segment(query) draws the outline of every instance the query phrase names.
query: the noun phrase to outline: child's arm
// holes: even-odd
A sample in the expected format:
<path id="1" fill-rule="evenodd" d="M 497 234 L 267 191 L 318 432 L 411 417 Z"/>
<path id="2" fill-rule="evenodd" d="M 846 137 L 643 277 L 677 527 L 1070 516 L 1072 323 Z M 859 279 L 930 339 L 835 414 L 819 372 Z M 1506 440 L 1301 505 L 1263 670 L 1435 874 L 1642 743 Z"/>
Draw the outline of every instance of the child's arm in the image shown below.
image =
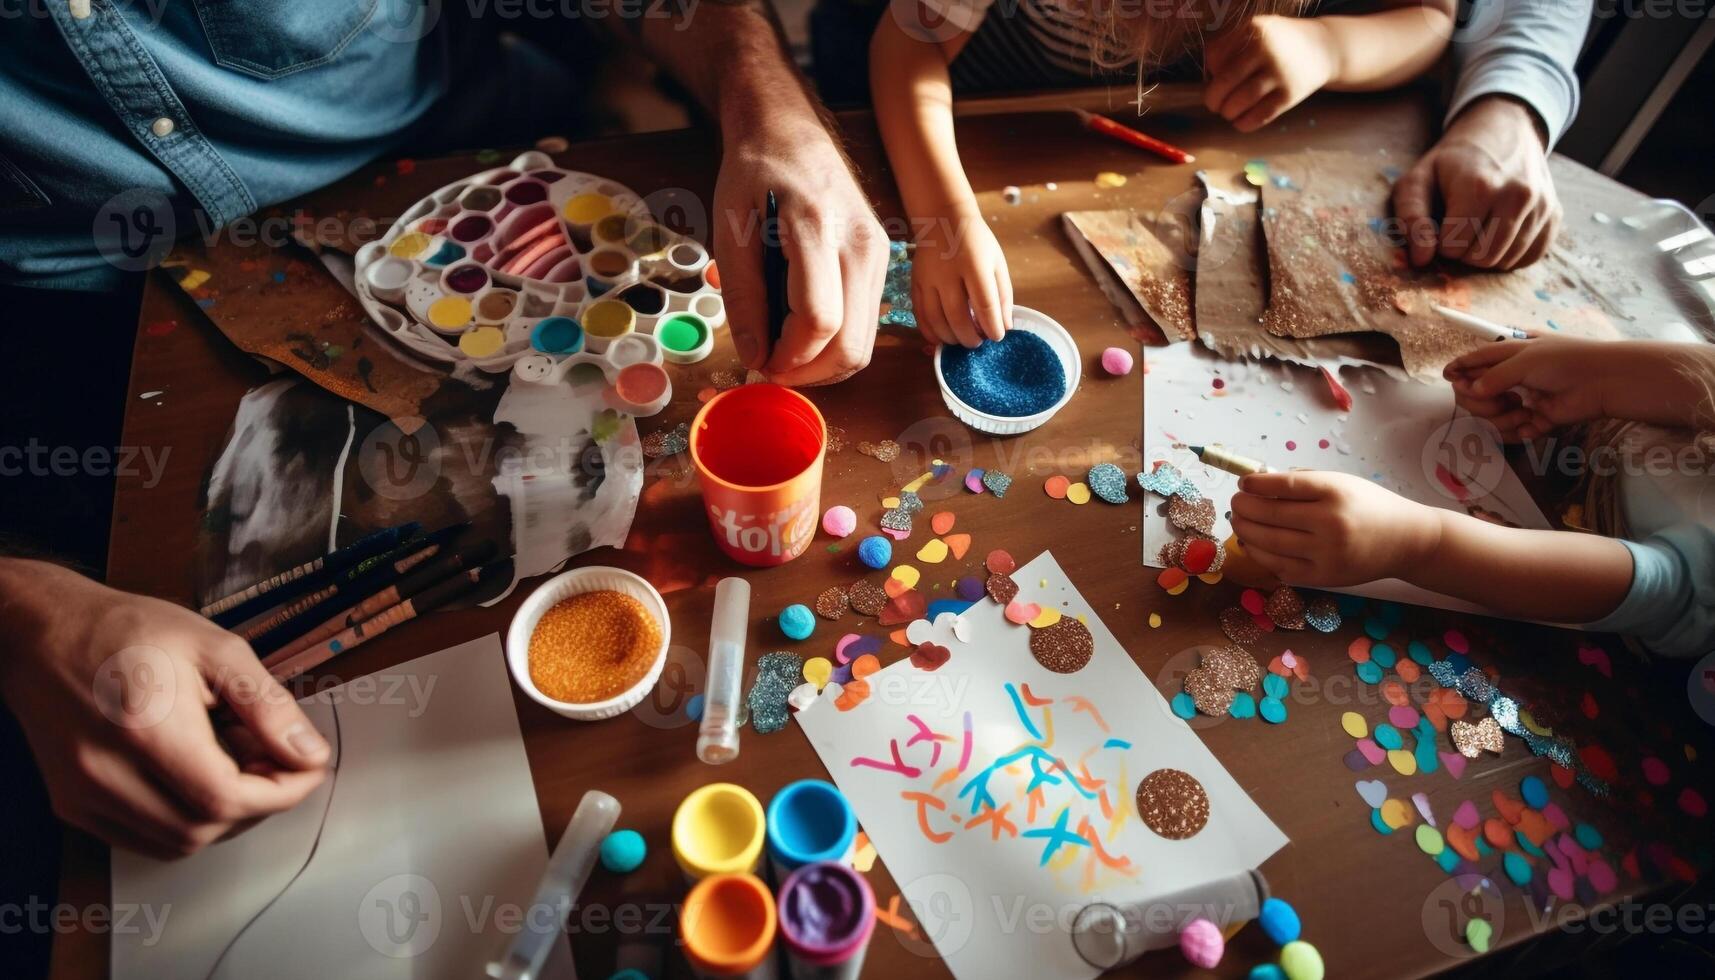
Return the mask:
<path id="1" fill-rule="evenodd" d="M 1495 425 L 1503 441 L 1532 441 L 1562 426 L 1606 418 L 1647 423 L 1669 428 L 1697 428 L 1712 424 L 1710 379 L 1715 377 L 1715 345 L 1664 341 L 1603 341 L 1546 335 L 1529 340 L 1499 342 L 1478 349 L 1451 362 L 1444 371 L 1460 406 Z"/>
<path id="2" fill-rule="evenodd" d="M 1004 256 L 982 216 L 958 155 L 954 133 L 949 61 L 969 36 L 963 33 L 939 43 L 910 36 L 891 15 L 881 18 L 870 48 L 870 79 L 875 112 L 889 161 L 918 244 L 913 259 L 913 310 L 926 336 L 938 342 L 976 346 L 983 338 L 999 340 L 1011 321 L 1012 287 Z"/>
<path id="3" fill-rule="evenodd" d="M 1344 474 L 1313 472 L 1251 474 L 1240 481 L 1241 492 L 1232 497 L 1232 525 L 1247 553 L 1283 581 L 1310 586 L 1342 586 L 1392 578 L 1481 605 L 1510 617 L 1559 623 L 1587 623 L 1613 614 L 1628 594 L 1633 578 L 1633 556 L 1623 542 L 1594 535 L 1507 527 L 1407 500 L 1365 479 Z"/>
<path id="4" fill-rule="evenodd" d="M 1374 91 L 1401 85 L 1432 67 L 1446 49 L 1452 32 L 1454 0 L 1382 0 L 1375 12 L 1359 15 L 1302 18 L 1270 15 L 1257 16 L 1210 39 L 1205 46 L 1205 72 L 1209 79 L 1204 104 L 1246 133 L 1259 128 L 1322 88 L 1338 91 Z"/>

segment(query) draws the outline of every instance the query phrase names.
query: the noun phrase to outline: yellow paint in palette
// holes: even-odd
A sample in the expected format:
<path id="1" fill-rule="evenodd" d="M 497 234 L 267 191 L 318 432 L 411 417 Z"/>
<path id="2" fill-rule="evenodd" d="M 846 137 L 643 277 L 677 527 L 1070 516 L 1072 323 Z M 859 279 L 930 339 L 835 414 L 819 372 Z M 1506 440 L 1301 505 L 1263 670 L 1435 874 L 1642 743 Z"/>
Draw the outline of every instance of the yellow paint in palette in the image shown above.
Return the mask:
<path id="1" fill-rule="evenodd" d="M 579 226 L 592 224 L 608 215 L 614 211 L 612 200 L 605 195 L 596 193 L 583 193 L 569 198 L 563 206 L 562 215 L 566 221 Z"/>
<path id="2" fill-rule="evenodd" d="M 473 358 L 485 358 L 499 353 L 505 344 L 505 334 L 500 328 L 492 326 L 481 326 L 463 333 L 459 339 L 459 347 L 462 352 Z"/>
<path id="3" fill-rule="evenodd" d="M 589 307 L 584 316 L 583 323 L 586 334 L 599 338 L 612 339 L 631 332 L 635 325 L 635 311 L 627 304 L 614 300 L 602 300 Z"/>
<path id="4" fill-rule="evenodd" d="M 430 326 L 443 331 L 459 330 L 468 325 L 472 316 L 472 307 L 469 300 L 461 297 L 442 297 L 431 304 L 427 311 Z"/>
<path id="5" fill-rule="evenodd" d="M 728 783 L 713 783 L 693 791 L 682 801 L 673 818 L 671 836 L 675 859 L 688 878 L 697 881 L 710 875 L 752 872 L 757 867 L 764 845 L 764 811 L 756 797 L 742 787 Z"/>
<path id="6" fill-rule="evenodd" d="M 420 255 L 428 248 L 432 241 L 430 236 L 421 232 L 409 232 L 395 240 L 389 247 L 390 254 L 403 258 L 414 258 Z"/>

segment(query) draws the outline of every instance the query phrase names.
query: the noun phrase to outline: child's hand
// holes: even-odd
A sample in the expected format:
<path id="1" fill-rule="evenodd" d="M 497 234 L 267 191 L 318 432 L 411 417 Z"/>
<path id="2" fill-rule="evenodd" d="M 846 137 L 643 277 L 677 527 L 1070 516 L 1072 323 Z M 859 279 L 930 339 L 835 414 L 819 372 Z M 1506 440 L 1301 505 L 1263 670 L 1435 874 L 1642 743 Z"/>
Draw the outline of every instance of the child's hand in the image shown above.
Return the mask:
<path id="1" fill-rule="evenodd" d="M 1232 526 L 1247 554 L 1285 582 L 1314 586 L 1346 586 L 1399 576 L 1435 550 L 1441 520 L 1433 509 L 1403 498 L 1363 478 L 1337 473 L 1296 471 L 1248 475 L 1240 479 L 1240 492 L 1232 496 Z"/>
<path id="2" fill-rule="evenodd" d="M 913 255 L 912 280 L 913 311 L 924 337 L 936 343 L 977 347 L 985 339 L 1000 341 L 1012 321 L 1012 287 L 1005 257 L 995 237 L 979 214 L 960 219 L 933 222 L 918 238 Z"/>
<path id="3" fill-rule="evenodd" d="M 1205 96 L 1205 107 L 1231 122 L 1240 133 L 1256 131 L 1328 84 L 1337 75 L 1339 58 L 1327 28 L 1316 19 L 1261 14 L 1210 39 L 1205 45 L 1204 66 L 1208 81 Z"/>
<path id="4" fill-rule="evenodd" d="M 1456 359 L 1447 365 L 1443 374 L 1452 384 L 1458 406 L 1494 425 L 1505 443 L 1522 442 L 1540 438 L 1557 428 L 1608 416 L 1602 397 L 1607 381 L 1623 361 L 1623 344 L 1566 337 L 1541 337 L 1529 340 L 1514 340 L 1491 343 Z"/>

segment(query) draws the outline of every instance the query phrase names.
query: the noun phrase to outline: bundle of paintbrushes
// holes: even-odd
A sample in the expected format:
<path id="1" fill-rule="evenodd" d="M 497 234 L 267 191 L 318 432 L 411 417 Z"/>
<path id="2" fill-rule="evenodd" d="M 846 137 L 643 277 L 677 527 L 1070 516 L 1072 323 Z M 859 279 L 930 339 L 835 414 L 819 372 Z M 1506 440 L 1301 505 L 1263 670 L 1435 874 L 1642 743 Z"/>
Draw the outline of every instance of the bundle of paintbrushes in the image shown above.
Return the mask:
<path id="1" fill-rule="evenodd" d="M 393 627 L 473 593 L 501 557 L 493 542 L 459 543 L 469 524 L 458 524 L 423 534 L 414 522 L 374 532 L 345 547 L 205 606 L 202 613 L 249 642 L 274 676 L 284 680 L 314 668 L 341 653 Z"/>

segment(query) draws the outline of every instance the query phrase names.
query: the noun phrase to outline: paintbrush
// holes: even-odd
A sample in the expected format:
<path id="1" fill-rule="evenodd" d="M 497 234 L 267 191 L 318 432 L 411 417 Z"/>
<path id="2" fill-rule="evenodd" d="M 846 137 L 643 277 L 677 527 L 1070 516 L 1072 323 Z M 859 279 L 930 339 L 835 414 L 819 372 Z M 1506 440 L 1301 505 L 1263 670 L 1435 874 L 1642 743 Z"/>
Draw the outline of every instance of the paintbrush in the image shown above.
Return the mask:
<path id="1" fill-rule="evenodd" d="M 360 601 L 352 608 L 328 618 L 315 628 L 271 653 L 263 659 L 263 666 L 271 667 L 310 647 L 374 617 L 388 608 L 413 597 L 465 570 L 482 566 L 494 560 L 498 549 L 492 541 L 486 541 L 455 553 L 441 556 Z"/>
<path id="2" fill-rule="evenodd" d="M 341 548 L 209 603 L 198 611 L 223 626 L 243 621 L 268 607 L 309 591 L 331 579 L 337 573 L 368 558 L 391 549 L 417 532 L 421 526 L 415 522 L 408 522 L 372 532 Z"/>
<path id="3" fill-rule="evenodd" d="M 1232 452 L 1218 446 L 1193 446 L 1186 446 L 1204 464 L 1241 477 L 1252 474 L 1270 472 L 1269 467 L 1261 461 Z"/>
<path id="4" fill-rule="evenodd" d="M 1183 164 L 1194 162 L 1196 158 L 1191 154 L 1173 145 L 1102 116 L 1074 107 L 1069 110 L 1076 114 L 1086 128 L 1155 154 L 1174 163 Z"/>
<path id="5" fill-rule="evenodd" d="M 248 637 L 255 651 L 263 655 L 273 652 L 316 626 L 332 615 L 352 607 L 368 596 L 384 588 L 442 552 L 445 546 L 470 526 L 468 522 L 460 522 L 414 538 L 381 555 L 367 560 L 342 573 L 330 593 L 307 607 L 295 603 L 290 616 L 269 616 L 278 621 L 264 631 Z"/>
<path id="6" fill-rule="evenodd" d="M 763 269 L 769 345 L 768 352 L 769 357 L 783 336 L 785 320 L 789 311 L 787 285 L 788 265 L 783 248 L 777 198 L 773 189 L 766 194 L 766 205 L 762 230 L 763 242 Z"/>
<path id="7" fill-rule="evenodd" d="M 501 563 L 496 563 L 476 568 L 464 570 L 384 610 L 370 618 L 273 665 L 269 670 L 276 680 L 284 682 L 329 660 L 401 624 L 442 607 L 475 590 L 488 574 Z"/>

